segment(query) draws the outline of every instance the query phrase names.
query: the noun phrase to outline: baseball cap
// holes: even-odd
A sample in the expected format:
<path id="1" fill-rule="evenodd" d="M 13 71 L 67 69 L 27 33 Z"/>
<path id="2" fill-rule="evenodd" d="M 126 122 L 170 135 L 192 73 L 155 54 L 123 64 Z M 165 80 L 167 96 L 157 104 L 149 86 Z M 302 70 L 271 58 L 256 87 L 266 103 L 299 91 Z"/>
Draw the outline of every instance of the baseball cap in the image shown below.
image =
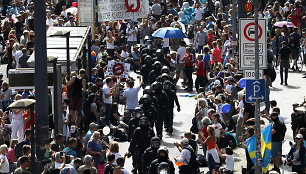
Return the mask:
<path id="1" fill-rule="evenodd" d="M 220 81 L 219 80 L 215 80 L 214 84 L 216 85 L 220 85 Z"/>
<path id="2" fill-rule="evenodd" d="M 189 144 L 189 140 L 187 138 L 183 138 L 181 141 L 181 143 L 186 145 Z"/>
<path id="3" fill-rule="evenodd" d="M 0 72 L 0 76 L 3 76 L 3 74 L 4 73 Z"/>
<path id="4" fill-rule="evenodd" d="M 95 127 L 99 127 L 98 126 L 96 123 L 92 122 L 93 123 L 90 123 L 89 127 L 92 128 L 95 126 Z"/>
<path id="5" fill-rule="evenodd" d="M 301 134 L 297 134 L 295 138 L 303 139 L 303 135 Z"/>
<path id="6" fill-rule="evenodd" d="M 300 104 L 296 103 L 293 103 L 292 106 L 298 106 Z"/>

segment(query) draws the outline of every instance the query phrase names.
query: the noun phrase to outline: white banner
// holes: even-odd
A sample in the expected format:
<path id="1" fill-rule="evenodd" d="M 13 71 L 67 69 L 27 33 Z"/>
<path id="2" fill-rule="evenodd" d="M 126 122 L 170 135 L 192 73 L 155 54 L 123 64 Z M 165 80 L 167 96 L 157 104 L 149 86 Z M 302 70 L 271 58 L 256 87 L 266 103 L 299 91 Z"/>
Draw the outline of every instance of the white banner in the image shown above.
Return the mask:
<path id="1" fill-rule="evenodd" d="M 147 17 L 149 13 L 149 4 L 148 0 L 99 0 L 98 3 L 98 20 L 99 22 L 106 21 L 129 19 L 135 20 L 139 18 L 147 18 Z"/>
<path id="2" fill-rule="evenodd" d="M 129 77 L 130 65 L 129 63 L 125 63 L 112 61 L 108 61 L 108 67 L 107 65 L 106 75 L 109 76 L 117 76 L 123 78 L 127 78 Z M 122 70 L 121 68 L 122 66 Z"/>

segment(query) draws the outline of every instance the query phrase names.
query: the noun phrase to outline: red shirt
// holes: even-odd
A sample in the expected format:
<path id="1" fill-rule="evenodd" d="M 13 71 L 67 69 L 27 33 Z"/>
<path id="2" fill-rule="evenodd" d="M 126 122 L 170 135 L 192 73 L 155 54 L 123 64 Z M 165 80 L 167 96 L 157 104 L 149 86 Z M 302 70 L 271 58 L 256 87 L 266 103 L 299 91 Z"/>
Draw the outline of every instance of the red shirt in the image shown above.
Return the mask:
<path id="1" fill-rule="evenodd" d="M 296 12 L 293 16 L 292 13 L 289 15 L 288 15 L 287 19 L 291 18 L 291 22 L 296 26 L 298 26 L 299 22 L 299 18 Z"/>
<path id="2" fill-rule="evenodd" d="M 196 75 L 199 76 L 205 76 L 204 69 L 204 61 L 202 60 L 200 61 L 198 61 L 197 64 L 197 68 Z"/>
<path id="3" fill-rule="evenodd" d="M 209 46 L 212 46 L 213 39 L 214 35 L 212 34 L 208 34 L 208 40 L 207 41 Z"/>
<path id="4" fill-rule="evenodd" d="M 29 120 L 25 122 L 24 131 L 27 129 L 30 129 L 31 124 L 30 119 Z M 30 117 L 30 114 L 27 112 L 26 111 L 23 115 L 23 118 L 26 119 L 28 117 Z M 34 114 L 34 121 L 35 119 L 35 112 Z M 34 122 L 35 124 L 35 121 Z"/>
<path id="5" fill-rule="evenodd" d="M 212 63 L 213 65 L 216 60 L 218 62 L 221 63 L 221 52 L 219 48 L 217 47 L 215 47 L 212 53 L 214 60 L 213 58 Z M 214 57 L 215 54 L 215 59 Z"/>
<path id="6" fill-rule="evenodd" d="M 189 53 L 186 53 L 183 59 L 184 62 L 184 66 L 193 66 L 193 57 L 194 57 L 192 53 L 188 54 Z"/>

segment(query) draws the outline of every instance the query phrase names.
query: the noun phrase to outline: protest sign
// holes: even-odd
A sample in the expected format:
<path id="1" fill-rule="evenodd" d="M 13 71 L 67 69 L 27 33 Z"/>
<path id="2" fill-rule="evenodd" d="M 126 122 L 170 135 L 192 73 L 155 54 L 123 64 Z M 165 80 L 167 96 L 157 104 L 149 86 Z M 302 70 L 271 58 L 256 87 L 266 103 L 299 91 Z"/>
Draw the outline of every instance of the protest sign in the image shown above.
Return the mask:
<path id="1" fill-rule="evenodd" d="M 106 21 L 129 19 L 135 20 L 138 18 L 147 18 L 147 17 L 149 13 L 149 4 L 148 0 L 99 0 L 98 3 L 98 20 L 99 22 Z"/>
<path id="2" fill-rule="evenodd" d="M 129 63 L 124 63 L 112 61 L 109 61 L 108 64 L 106 74 L 108 76 L 115 76 L 123 78 L 127 78 L 129 77 L 130 65 Z"/>

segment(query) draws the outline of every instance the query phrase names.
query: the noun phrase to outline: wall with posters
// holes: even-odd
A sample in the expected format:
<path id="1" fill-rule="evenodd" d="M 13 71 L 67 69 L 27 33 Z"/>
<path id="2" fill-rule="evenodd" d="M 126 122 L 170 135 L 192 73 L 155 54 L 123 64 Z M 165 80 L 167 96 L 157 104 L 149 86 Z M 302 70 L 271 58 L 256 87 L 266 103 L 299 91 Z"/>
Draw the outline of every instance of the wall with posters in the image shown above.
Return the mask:
<path id="1" fill-rule="evenodd" d="M 98 3 L 98 20 L 99 22 L 106 21 L 129 19 L 135 20 L 138 18 L 145 18 L 148 16 L 149 12 L 149 4 L 148 0 L 99 0 Z"/>

